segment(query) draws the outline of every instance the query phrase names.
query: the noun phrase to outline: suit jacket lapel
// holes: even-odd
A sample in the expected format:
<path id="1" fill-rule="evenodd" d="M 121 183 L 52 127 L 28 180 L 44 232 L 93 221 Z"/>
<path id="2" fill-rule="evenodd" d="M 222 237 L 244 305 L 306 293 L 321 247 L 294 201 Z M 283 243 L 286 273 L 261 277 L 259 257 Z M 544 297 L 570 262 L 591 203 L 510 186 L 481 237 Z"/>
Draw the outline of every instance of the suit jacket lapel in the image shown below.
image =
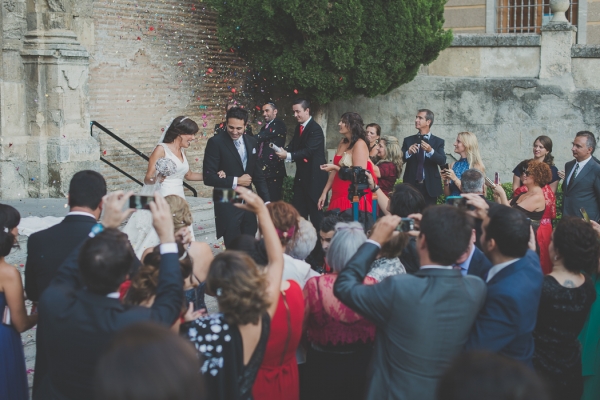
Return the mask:
<path id="1" fill-rule="evenodd" d="M 569 161 L 571 162 L 567 162 L 565 166 L 565 178 L 562 185 L 563 192 L 566 192 L 568 188 L 567 182 L 567 178 L 568 178 L 572 169 L 575 164 L 575 161 Z"/>
<path id="2" fill-rule="evenodd" d="M 570 185 L 570 190 L 571 189 L 575 186 L 581 181 L 582 181 L 585 176 L 591 171 L 592 167 L 593 166 L 589 164 L 595 161 L 589 160 L 583 168 L 578 172 L 577 177 L 573 177 L 570 179 L 574 179 L 573 183 L 574 184 Z"/>
<path id="3" fill-rule="evenodd" d="M 229 134 L 227 134 L 227 137 L 224 137 L 225 146 L 231 151 L 235 158 L 243 169 L 243 164 L 239 153 Z"/>

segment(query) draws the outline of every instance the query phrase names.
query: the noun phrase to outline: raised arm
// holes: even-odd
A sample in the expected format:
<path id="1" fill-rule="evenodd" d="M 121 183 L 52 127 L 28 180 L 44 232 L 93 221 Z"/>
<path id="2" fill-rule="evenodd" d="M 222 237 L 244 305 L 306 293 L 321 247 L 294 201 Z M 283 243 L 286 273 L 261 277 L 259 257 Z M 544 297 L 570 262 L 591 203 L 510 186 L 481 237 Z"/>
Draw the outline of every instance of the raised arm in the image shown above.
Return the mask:
<path id="1" fill-rule="evenodd" d="M 280 241 L 266 206 L 260 197 L 248 189 L 241 188 L 236 189 L 242 199 L 245 200 L 246 204 L 235 204 L 236 207 L 242 208 L 257 214 L 259 228 L 263 236 L 267 254 L 268 262 L 266 269 L 266 275 L 268 283 L 267 291 L 270 305 L 268 311 L 269 314 L 272 318 L 276 310 L 280 293 L 281 283 L 283 271 L 283 253 Z"/>

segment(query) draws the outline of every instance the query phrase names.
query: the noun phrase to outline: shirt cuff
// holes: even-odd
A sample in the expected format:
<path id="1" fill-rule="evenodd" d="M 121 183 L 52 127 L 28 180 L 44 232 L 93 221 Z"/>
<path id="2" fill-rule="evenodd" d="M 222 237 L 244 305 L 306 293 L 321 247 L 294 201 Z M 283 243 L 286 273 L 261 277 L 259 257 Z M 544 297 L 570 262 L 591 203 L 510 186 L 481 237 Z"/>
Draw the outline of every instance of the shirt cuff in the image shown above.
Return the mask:
<path id="1" fill-rule="evenodd" d="M 413 155 L 408 152 L 410 151 L 406 151 L 405 154 L 405 159 L 407 159 L 411 157 Z"/>
<path id="2" fill-rule="evenodd" d="M 267 205 L 271 203 L 272 202 L 268 201 L 263 204 Z"/>
<path id="3" fill-rule="evenodd" d="M 373 240 L 369 239 L 367 239 L 366 242 L 369 243 L 376 245 L 380 250 L 382 246 L 377 242 Z"/>
<path id="4" fill-rule="evenodd" d="M 233 182 L 232 189 L 236 189 L 237 187 L 237 183 L 238 179 L 237 177 L 233 177 Z"/>
<path id="5" fill-rule="evenodd" d="M 163 243 L 165 244 L 160 244 L 160 254 L 168 254 L 173 253 L 178 254 L 178 248 L 176 243 Z"/>
<path id="6" fill-rule="evenodd" d="M 432 147 L 432 150 L 430 152 L 426 153 L 425 154 L 426 157 L 430 158 L 434 153 L 434 149 Z"/>
<path id="7" fill-rule="evenodd" d="M 288 162 L 292 162 L 292 157 L 291 152 L 287 152 L 287 155 L 285 161 Z"/>

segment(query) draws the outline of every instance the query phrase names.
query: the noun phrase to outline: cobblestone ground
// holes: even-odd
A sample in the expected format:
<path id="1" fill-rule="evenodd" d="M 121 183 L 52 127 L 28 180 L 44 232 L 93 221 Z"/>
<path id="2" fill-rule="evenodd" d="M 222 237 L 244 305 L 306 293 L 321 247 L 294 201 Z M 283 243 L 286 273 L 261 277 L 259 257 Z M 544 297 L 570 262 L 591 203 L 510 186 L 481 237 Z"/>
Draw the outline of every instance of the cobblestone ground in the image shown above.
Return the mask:
<path id="1" fill-rule="evenodd" d="M 33 383 L 35 360 L 36 344 L 36 326 L 21 334 L 24 349 L 27 373 L 30 391 Z M 36 212 L 29 212 L 26 207 L 19 207 L 19 204 L 12 204 L 12 201 L 4 202 L 12 205 L 18 208 L 23 218 L 31 215 L 40 216 L 64 216 L 65 212 L 63 204 L 65 200 L 51 199 L 44 199 L 49 200 L 52 205 L 44 206 L 43 212 L 39 212 L 39 208 Z M 21 273 L 22 278 L 24 283 L 24 270 L 27 254 L 27 236 L 20 235 L 18 239 L 19 241 L 19 248 L 12 251 L 10 255 L 6 257 L 6 262 L 16 267 Z M 222 251 L 222 243 L 217 241 L 214 237 L 214 232 L 207 236 L 195 230 L 197 240 L 202 240 L 210 244 L 215 255 Z M 215 298 L 207 295 L 206 302 L 209 312 L 216 312 L 218 309 Z M 31 301 L 26 301 L 28 312 L 31 308 Z"/>

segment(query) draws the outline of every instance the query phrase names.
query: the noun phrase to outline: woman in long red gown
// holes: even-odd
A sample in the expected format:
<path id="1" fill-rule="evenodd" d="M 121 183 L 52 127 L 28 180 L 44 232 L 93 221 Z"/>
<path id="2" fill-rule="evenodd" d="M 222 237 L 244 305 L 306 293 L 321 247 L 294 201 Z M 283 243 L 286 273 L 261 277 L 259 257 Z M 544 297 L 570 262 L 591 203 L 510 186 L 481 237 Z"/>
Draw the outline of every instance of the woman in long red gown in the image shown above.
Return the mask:
<path id="1" fill-rule="evenodd" d="M 357 166 L 367 170 L 371 173 L 376 183 L 377 179 L 375 175 L 373 165 L 369 158 L 369 150 L 367 142 L 362 118 L 358 113 L 348 112 L 342 115 L 338 125 L 340 134 L 345 137 L 340 142 L 333 160 L 333 164 L 327 164 L 320 167 L 329 173 L 329 178 L 320 198 L 318 204 L 319 209 L 323 208 L 330 188 L 332 193 L 328 209 L 339 209 L 343 211 L 352 207 L 352 203 L 348 196 L 348 192 L 351 182 L 339 178 L 339 170 L 343 167 L 350 167 Z M 358 210 L 372 212 L 372 193 L 368 187 L 364 190 L 365 194 L 360 200 Z"/>
<path id="2" fill-rule="evenodd" d="M 254 400 L 299 400 L 299 377 L 296 356 L 296 350 L 299 344 L 302 332 L 302 326 L 305 308 L 302 290 L 297 282 L 293 280 L 287 280 L 281 286 L 287 289 L 282 288 L 277 308 L 271 323 L 271 328 L 263 360 L 252 390 Z"/>

